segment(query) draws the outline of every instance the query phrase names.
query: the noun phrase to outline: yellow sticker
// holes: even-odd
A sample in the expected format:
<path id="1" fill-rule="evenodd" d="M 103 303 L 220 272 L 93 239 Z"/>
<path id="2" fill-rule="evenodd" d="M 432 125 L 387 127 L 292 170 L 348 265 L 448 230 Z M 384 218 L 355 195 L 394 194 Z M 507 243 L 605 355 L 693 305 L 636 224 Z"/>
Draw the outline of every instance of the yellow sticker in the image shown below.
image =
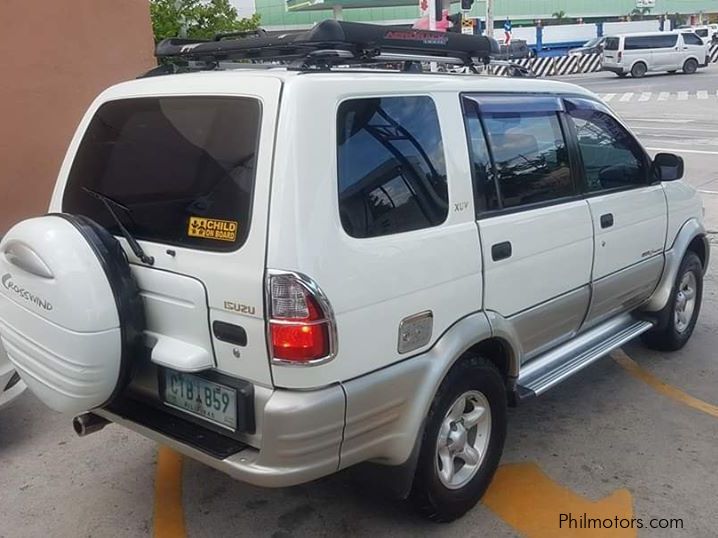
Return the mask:
<path id="1" fill-rule="evenodd" d="M 197 237 L 225 241 L 236 241 L 238 226 L 238 221 L 232 221 L 191 216 L 189 222 L 187 234 L 191 237 Z"/>

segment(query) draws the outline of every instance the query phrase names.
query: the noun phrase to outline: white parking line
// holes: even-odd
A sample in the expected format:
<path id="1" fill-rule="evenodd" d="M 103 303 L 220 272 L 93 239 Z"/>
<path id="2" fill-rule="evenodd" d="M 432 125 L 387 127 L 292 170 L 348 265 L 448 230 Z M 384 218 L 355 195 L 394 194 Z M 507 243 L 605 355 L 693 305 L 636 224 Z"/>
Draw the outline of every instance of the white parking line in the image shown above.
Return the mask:
<path id="1" fill-rule="evenodd" d="M 644 102 L 650 100 L 652 93 L 653 92 L 642 92 L 638 100 L 640 101 L 638 102 Z"/>
<path id="2" fill-rule="evenodd" d="M 615 93 L 608 93 L 603 96 L 603 100 L 606 102 L 608 102 L 612 100 L 616 95 Z"/>
<path id="3" fill-rule="evenodd" d="M 697 91 L 697 98 L 700 99 L 708 99 L 708 93 L 709 92 L 701 90 L 703 91 Z"/>
<path id="4" fill-rule="evenodd" d="M 664 101 L 668 100 L 669 96 L 670 96 L 670 92 L 668 92 L 662 91 L 664 92 L 660 92 L 658 97 L 658 101 Z"/>
<path id="5" fill-rule="evenodd" d="M 622 102 L 627 102 L 631 100 L 634 94 L 633 92 L 626 92 L 620 97 L 619 101 Z"/>
<path id="6" fill-rule="evenodd" d="M 688 92 L 686 91 L 679 91 L 677 95 L 678 95 L 678 100 L 687 100 L 688 98 Z"/>

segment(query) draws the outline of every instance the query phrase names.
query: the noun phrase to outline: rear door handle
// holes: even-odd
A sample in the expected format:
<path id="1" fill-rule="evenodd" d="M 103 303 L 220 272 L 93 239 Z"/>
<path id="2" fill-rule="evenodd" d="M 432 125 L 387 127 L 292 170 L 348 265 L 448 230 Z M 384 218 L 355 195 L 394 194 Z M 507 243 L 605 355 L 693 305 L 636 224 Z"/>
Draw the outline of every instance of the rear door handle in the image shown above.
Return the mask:
<path id="1" fill-rule="evenodd" d="M 614 225 L 614 219 L 612 213 L 608 213 L 600 216 L 600 222 L 601 228 L 608 228 Z"/>
<path id="2" fill-rule="evenodd" d="M 512 244 L 508 241 L 503 242 L 492 245 L 491 249 L 492 259 L 493 261 L 497 261 L 511 257 L 512 253 Z"/>

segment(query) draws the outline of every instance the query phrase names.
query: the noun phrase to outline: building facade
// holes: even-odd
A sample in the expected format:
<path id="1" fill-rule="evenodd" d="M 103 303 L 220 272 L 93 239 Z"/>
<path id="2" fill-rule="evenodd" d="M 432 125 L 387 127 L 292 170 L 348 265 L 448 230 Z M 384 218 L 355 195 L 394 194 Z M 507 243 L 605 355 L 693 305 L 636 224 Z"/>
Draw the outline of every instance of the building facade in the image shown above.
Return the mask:
<path id="1" fill-rule="evenodd" d="M 334 16 L 337 7 L 341 7 L 341 17 L 345 20 L 384 23 L 406 23 L 416 20 L 419 12 L 419 1 L 405 0 L 232 0 L 241 15 L 247 16 L 256 11 L 261 15 L 263 28 L 279 30 L 306 28 L 317 22 Z M 556 13 L 563 12 L 568 19 L 592 19 L 599 18 L 612 19 L 628 16 L 638 5 L 653 4 L 648 15 L 679 14 L 687 21 L 693 16 L 696 20 L 701 18 L 715 20 L 718 15 L 718 0 L 603 0 L 599 2 L 592 0 L 495 0 L 494 5 L 494 16 L 496 21 L 502 21 L 507 17 L 515 21 L 551 20 Z M 474 3 L 470 14 L 475 17 L 483 17 L 486 5 L 484 0 Z M 452 12 L 458 11 L 460 7 L 458 3 L 452 3 Z"/>

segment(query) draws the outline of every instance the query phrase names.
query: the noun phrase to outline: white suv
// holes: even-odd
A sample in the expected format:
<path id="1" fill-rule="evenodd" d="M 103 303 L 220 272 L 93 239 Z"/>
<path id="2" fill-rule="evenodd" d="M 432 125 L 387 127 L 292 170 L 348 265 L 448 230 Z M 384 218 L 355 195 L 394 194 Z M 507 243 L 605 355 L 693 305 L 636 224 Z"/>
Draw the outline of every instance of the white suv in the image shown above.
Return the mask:
<path id="1" fill-rule="evenodd" d="M 639 334 L 657 349 L 680 349 L 691 335 L 699 312 L 703 277 L 709 255 L 698 194 L 681 180 L 683 161 L 670 153 L 650 158 L 632 134 L 594 94 L 571 84 L 481 76 L 392 72 L 335 66 L 434 58 L 469 62 L 492 49 L 489 40 L 468 36 L 330 22 L 291 39 L 256 36 L 201 43 L 179 40 L 160 44 L 159 54 L 192 60 L 202 72 L 149 77 L 112 87 L 97 97 L 79 126 L 61 169 L 48 214 L 16 224 L 0 243 L 0 271 L 10 284 L 0 289 L 0 335 L 13 363 L 35 394 L 53 409 L 77 415 L 73 426 L 83 435 L 114 421 L 246 482 L 269 487 L 290 486 L 366 462 L 431 519 L 449 521 L 470 510 L 487 488 L 500 459 L 506 431 L 506 407 L 540 394 Z M 237 69 L 219 69 L 218 60 L 259 56 L 292 60 L 289 67 L 240 64 Z"/>

